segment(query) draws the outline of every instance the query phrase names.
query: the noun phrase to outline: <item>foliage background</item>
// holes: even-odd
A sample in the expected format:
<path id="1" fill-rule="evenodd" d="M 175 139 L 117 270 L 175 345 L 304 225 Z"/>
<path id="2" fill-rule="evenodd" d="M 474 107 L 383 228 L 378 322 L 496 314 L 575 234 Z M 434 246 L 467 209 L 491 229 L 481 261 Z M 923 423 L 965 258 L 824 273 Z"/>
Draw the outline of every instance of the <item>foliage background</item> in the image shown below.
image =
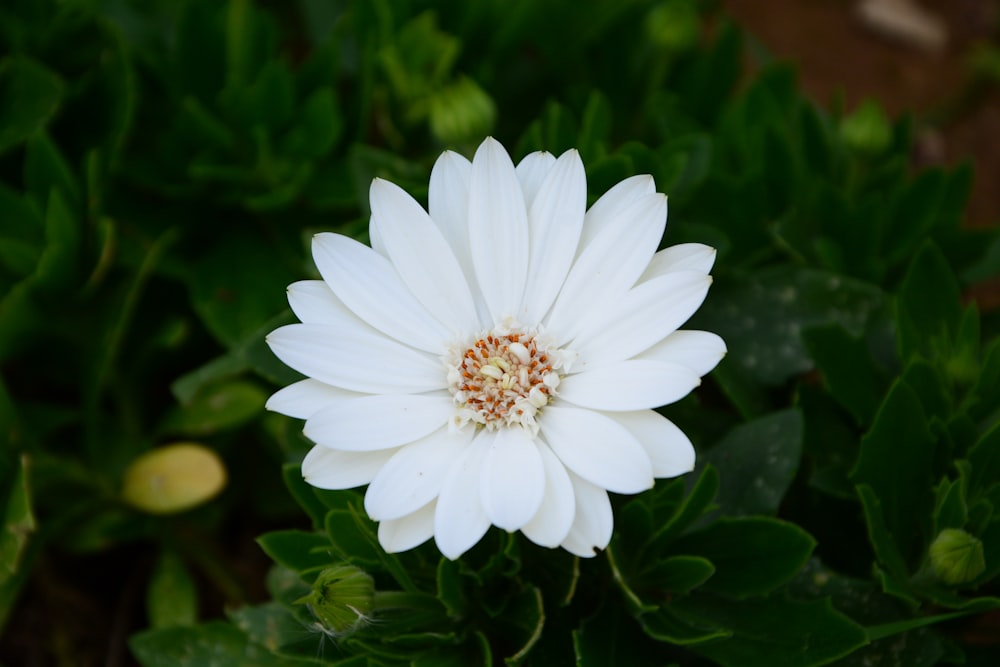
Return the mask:
<path id="1" fill-rule="evenodd" d="M 275 665 L 619 664 L 842 665 L 995 665 L 1000 560 L 1000 350 L 997 311 L 982 312 L 961 295 L 1000 271 L 996 231 L 962 227 L 972 169 L 912 168 L 913 120 L 890 121 L 877 105 L 821 109 L 801 95 L 793 69 L 765 59 L 747 75 L 747 42 L 713 4 L 685 0 L 609 2 L 332 2 L 13 0 L 0 8 L 0 450 L 0 619 L 4 624 L 2 659 L 12 664 Z M 295 465 L 307 449 L 299 423 L 261 410 L 268 393 L 296 378 L 262 344 L 263 334 L 289 320 L 283 287 L 312 273 L 307 239 L 321 229 L 366 236 L 368 183 L 381 175 L 424 199 L 430 165 L 444 147 L 467 154 L 490 132 L 520 156 L 532 150 L 581 150 L 592 197 L 627 175 L 650 172 L 672 203 L 665 245 L 696 240 L 719 248 L 713 292 L 691 325 L 723 334 L 731 353 L 695 395 L 663 411 L 692 437 L 701 458 L 695 473 L 634 498 L 615 498 L 616 534 L 606 554 L 585 563 L 495 532 L 458 564 L 440 560 L 432 545 L 395 557 L 378 551 L 355 492 L 317 493 L 302 484 Z M 220 496 L 189 512 L 153 516 L 122 500 L 123 478 L 136 456 L 175 441 L 198 441 L 222 456 L 230 480 Z M 330 565 L 346 561 L 372 574 L 380 611 L 362 627 L 339 631 L 296 602 Z M 963 530 L 956 568 L 931 558 L 931 545 L 947 529 Z"/>

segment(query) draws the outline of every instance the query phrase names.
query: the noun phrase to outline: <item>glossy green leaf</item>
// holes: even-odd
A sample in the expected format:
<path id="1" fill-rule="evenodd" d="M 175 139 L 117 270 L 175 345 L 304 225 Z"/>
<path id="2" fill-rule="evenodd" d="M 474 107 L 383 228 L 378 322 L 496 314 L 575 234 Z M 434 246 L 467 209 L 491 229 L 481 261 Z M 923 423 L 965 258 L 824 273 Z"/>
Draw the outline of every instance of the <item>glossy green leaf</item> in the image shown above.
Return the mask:
<path id="1" fill-rule="evenodd" d="M 715 572 L 715 567 L 710 560 L 697 556 L 673 556 L 657 562 L 642 574 L 642 583 L 653 586 L 666 591 L 667 595 L 686 594 L 706 582 Z"/>
<path id="2" fill-rule="evenodd" d="M 283 530 L 266 533 L 257 539 L 258 544 L 274 561 L 296 572 L 303 572 L 329 566 L 336 562 L 337 558 L 333 555 L 330 541 L 325 535 L 295 530 Z"/>
<path id="3" fill-rule="evenodd" d="M 715 501 L 725 515 L 776 514 L 782 499 L 797 471 L 802 450 L 803 423 L 801 411 L 794 409 L 788 409 L 741 425 L 731 431 L 702 458 L 702 462 L 711 464 L 719 471 L 720 487 Z"/>
<path id="4" fill-rule="evenodd" d="M 729 347 L 728 355 L 749 376 L 764 384 L 774 385 L 812 369 L 813 362 L 802 340 L 801 332 L 812 326 L 836 323 L 854 335 L 860 335 L 870 317 L 882 306 L 883 296 L 879 290 L 863 282 L 813 269 L 783 267 L 759 271 L 739 278 L 719 279 L 713 286 L 712 295 L 691 322 L 694 327 L 717 332 L 726 340 Z"/>
<path id="5" fill-rule="evenodd" d="M 236 627 L 224 622 L 216 621 L 197 626 L 175 626 L 144 631 L 132 636 L 128 644 L 132 653 L 143 667 L 290 667 L 306 664 L 315 664 L 314 660 L 306 660 L 276 656 L 266 649 L 250 643 L 246 635 Z"/>
<path id="6" fill-rule="evenodd" d="M 897 381 L 890 390 L 881 407 L 870 430 L 862 440 L 858 462 L 852 474 L 853 483 L 867 486 L 877 501 L 882 518 L 880 522 L 905 560 L 913 557 L 922 539 L 926 539 L 929 529 L 933 504 L 931 489 L 932 477 L 931 473 L 935 454 L 935 440 L 928 430 L 921 402 L 916 393 L 905 382 Z M 876 510 L 871 504 L 866 504 L 866 514 L 870 519 Z M 906 443 L 906 452 L 900 452 L 899 443 Z M 870 530 L 877 534 L 876 526 L 870 525 Z"/>
<path id="7" fill-rule="evenodd" d="M 706 559 L 716 568 L 715 574 L 703 584 L 702 589 L 740 598 L 768 593 L 792 578 L 807 561 L 815 545 L 814 538 L 794 524 L 765 517 L 750 517 L 734 519 L 721 519 L 701 529 L 684 535 L 671 544 L 671 553 L 696 556 Z"/>
<path id="8" fill-rule="evenodd" d="M 705 596 L 694 596 L 673 602 L 668 608 L 682 618 L 697 622 L 714 624 L 732 631 L 732 637 L 726 640 L 696 645 L 692 649 L 724 666 L 743 667 L 770 667 L 777 664 L 790 667 L 807 667 L 826 664 L 865 645 L 868 640 L 864 630 L 844 615 L 835 610 L 828 599 L 809 602 L 785 600 L 775 597 L 737 602 Z"/>
<path id="9" fill-rule="evenodd" d="M 162 432 L 178 435 L 191 436 L 205 436 L 239 427 L 259 415 L 268 395 L 256 384 L 242 380 L 230 380 L 206 386 L 190 398 L 188 403 L 177 407 L 167 417 L 161 427 Z"/>

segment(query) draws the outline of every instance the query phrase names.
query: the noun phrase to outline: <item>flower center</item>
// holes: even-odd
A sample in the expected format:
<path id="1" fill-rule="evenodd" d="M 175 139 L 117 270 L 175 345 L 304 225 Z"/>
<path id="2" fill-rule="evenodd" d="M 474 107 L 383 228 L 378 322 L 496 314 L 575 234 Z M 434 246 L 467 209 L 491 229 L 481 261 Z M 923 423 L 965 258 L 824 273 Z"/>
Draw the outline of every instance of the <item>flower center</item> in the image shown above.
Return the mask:
<path id="1" fill-rule="evenodd" d="M 560 369 L 565 373 L 572 354 L 549 346 L 533 331 L 514 326 L 502 326 L 479 334 L 468 348 L 453 350 L 448 366 L 448 380 L 457 408 L 453 423 L 460 428 L 471 422 L 492 430 L 505 426 L 519 425 L 537 433 L 538 427 L 536 419 L 539 412 L 553 397 L 561 379 Z"/>

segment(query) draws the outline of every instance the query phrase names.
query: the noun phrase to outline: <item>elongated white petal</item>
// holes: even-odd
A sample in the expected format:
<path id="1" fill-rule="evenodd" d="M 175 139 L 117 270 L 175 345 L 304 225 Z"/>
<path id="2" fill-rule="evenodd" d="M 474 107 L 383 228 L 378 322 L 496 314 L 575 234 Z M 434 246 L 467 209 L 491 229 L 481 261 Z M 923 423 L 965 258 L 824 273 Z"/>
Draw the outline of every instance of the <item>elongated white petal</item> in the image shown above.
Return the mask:
<path id="1" fill-rule="evenodd" d="M 489 528 L 490 522 L 482 505 L 479 488 L 482 467 L 488 445 L 481 432 L 453 464 L 446 477 L 437 501 L 434 522 L 434 532 L 436 544 L 443 555 L 452 560 L 456 559 L 478 542 Z"/>
<path id="2" fill-rule="evenodd" d="M 642 353 L 636 358 L 676 364 L 689 368 L 699 376 L 703 376 L 713 369 L 726 354 L 727 348 L 723 339 L 714 333 L 695 330 L 678 330 L 671 334 L 661 342 Z"/>
<path id="3" fill-rule="evenodd" d="M 429 215 L 448 243 L 460 265 L 476 305 L 480 325 L 483 329 L 493 323 L 480 291 L 471 255 L 469 237 L 469 188 L 472 162 L 454 152 L 446 151 L 436 161 L 431 173 L 428 197 Z"/>
<path id="4" fill-rule="evenodd" d="M 323 489 L 349 489 L 368 484 L 374 477 L 382 466 L 391 458 L 395 451 L 391 449 L 368 452 L 347 452 L 330 449 L 317 444 L 307 453 L 302 463 L 302 473 L 305 480 L 312 486 Z"/>
<path id="5" fill-rule="evenodd" d="M 507 531 L 518 530 L 532 519 L 541 505 L 545 487 L 545 473 L 538 447 L 526 430 L 519 428 L 504 428 L 495 432 L 489 445 L 482 469 L 480 486 L 482 503 L 487 516 L 493 524 Z"/>
<path id="6" fill-rule="evenodd" d="M 645 449 L 652 463 L 654 477 L 665 478 L 673 477 L 689 472 L 695 468 L 695 451 L 689 438 L 671 421 L 658 413 L 651 410 L 610 413 L 606 415 L 625 426 Z"/>
<path id="7" fill-rule="evenodd" d="M 290 307 L 298 319 L 303 323 L 330 324 L 336 325 L 348 318 L 358 317 L 340 301 L 324 281 L 320 280 L 305 280 L 291 284 L 287 289 L 287 296 Z"/>
<path id="8" fill-rule="evenodd" d="M 369 222 L 369 239 L 371 248 L 382 256 L 388 258 L 388 252 L 382 237 L 381 231 L 378 227 L 376 219 L 372 216 Z"/>
<path id="9" fill-rule="evenodd" d="M 549 406 L 540 422 L 542 433 L 555 454 L 568 469 L 584 479 L 605 489 L 619 493 L 637 493 L 653 486 L 653 475 L 651 463 L 645 451 L 632 434 L 621 424 L 604 415 L 594 411 L 570 407 Z"/>
<path id="10" fill-rule="evenodd" d="M 574 258 L 583 223 L 586 206 L 586 175 L 578 151 L 572 150 L 563 154 L 550 168 L 529 209 L 530 256 L 525 292 L 517 319 L 522 322 L 539 322 L 548 310 L 563 284 Z"/>
<path id="11" fill-rule="evenodd" d="M 572 527 L 561 546 L 568 551 L 580 557 L 594 557 L 597 552 L 607 547 L 613 533 L 613 515 L 609 497 L 606 491 L 570 473 L 570 478 L 573 485 L 576 504 L 575 517 Z"/>
<path id="12" fill-rule="evenodd" d="M 336 234 L 322 233 L 313 238 L 313 258 L 324 280 L 341 301 L 360 318 L 376 329 L 397 340 L 440 355 L 450 334 L 449 329 L 439 322 L 409 291 L 390 261 L 370 248 L 352 239 Z"/>
<path id="13" fill-rule="evenodd" d="M 360 397 L 362 394 L 327 385 L 314 379 L 309 378 L 294 383 L 278 391 L 269 398 L 265 405 L 266 409 L 299 419 L 307 419 L 317 412 L 337 402 L 348 399 Z"/>
<path id="14" fill-rule="evenodd" d="M 305 375 L 330 385 L 354 391 L 377 394 L 421 393 L 446 387 L 446 379 L 439 360 L 379 334 L 360 322 L 358 327 L 335 327 L 313 324 L 294 324 L 281 327 L 267 336 L 266 340 L 272 351 L 282 362 Z"/>
<path id="15" fill-rule="evenodd" d="M 713 266 L 717 254 L 715 248 L 699 243 L 686 243 L 668 247 L 655 254 L 641 277 L 640 282 L 674 271 L 696 271 L 701 273 L 708 274 Z"/>
<path id="16" fill-rule="evenodd" d="M 447 423 L 453 411 L 452 398 L 445 392 L 431 394 L 407 395 L 371 395 L 340 401 L 311 416 L 305 423 L 304 434 L 316 443 L 332 448 L 348 451 L 367 451 L 391 448 L 413 442 L 439 429 Z"/>
<path id="17" fill-rule="evenodd" d="M 523 192 L 526 206 L 530 211 L 533 201 L 549 171 L 556 162 L 556 158 L 548 152 L 538 151 L 526 155 L 518 164 L 515 170 Z"/>
<path id="18" fill-rule="evenodd" d="M 528 261 L 529 239 L 527 212 L 522 191 L 511 161 L 504 148 L 492 138 L 487 138 L 478 149 L 473 160 L 470 185 L 469 220 L 470 251 L 479 286 L 495 325 L 518 312 L 526 280 Z"/>
<path id="19" fill-rule="evenodd" d="M 705 299 L 711 282 L 710 276 L 694 271 L 678 271 L 655 277 L 634 287 L 617 302 L 609 305 L 607 317 L 600 320 L 592 319 L 589 326 L 569 346 L 580 352 L 573 370 L 582 370 L 630 358 L 660 342 L 691 317 Z"/>
<path id="20" fill-rule="evenodd" d="M 478 330 L 479 324 L 473 299 L 460 265 L 447 241 L 425 210 L 408 194 L 392 182 L 376 178 L 371 185 L 370 196 L 373 217 L 377 220 L 381 240 L 396 270 L 408 288 L 428 311 L 455 334 L 466 334 Z"/>
<path id="21" fill-rule="evenodd" d="M 429 540 L 434 535 L 434 519 L 437 503 L 433 501 L 418 510 L 407 515 L 394 520 L 385 520 L 380 523 L 378 529 L 378 540 L 387 553 L 397 553 L 411 549 Z"/>
<path id="22" fill-rule="evenodd" d="M 532 519 L 522 527 L 522 532 L 535 543 L 545 547 L 552 548 L 559 546 L 567 537 L 575 516 L 576 501 L 572 483 L 564 466 L 545 443 L 539 442 L 539 451 L 545 470 L 545 494 L 538 511 Z"/>
<path id="23" fill-rule="evenodd" d="M 559 399 L 581 407 L 611 411 L 629 411 L 653 408 L 672 403 L 684 397 L 700 384 L 700 377 L 689 368 L 679 364 L 641 359 L 631 359 L 607 364 L 565 377 L 559 387 Z"/>
<path id="24" fill-rule="evenodd" d="M 378 521 L 398 519 L 425 505 L 438 496 L 446 474 L 453 463 L 472 439 L 473 431 L 469 429 L 452 433 L 445 427 L 425 437 L 402 447 L 383 467 L 372 481 L 365 495 L 365 509 L 372 519 Z"/>
<path id="25" fill-rule="evenodd" d="M 618 183 L 599 198 L 587 212 L 581 237 L 578 255 L 592 242 L 597 235 L 617 217 L 619 213 L 643 196 L 655 193 L 655 181 L 650 175 L 638 175 L 626 179 Z"/>
<path id="26" fill-rule="evenodd" d="M 595 239 L 581 254 L 571 268 L 564 285 L 547 318 L 548 331 L 562 343 L 572 339 L 584 328 L 590 318 L 604 320 L 608 304 L 616 300 L 635 284 L 655 251 L 665 227 L 667 209 L 666 198 L 660 194 L 642 196 L 619 212 L 616 218 L 609 222 Z"/>

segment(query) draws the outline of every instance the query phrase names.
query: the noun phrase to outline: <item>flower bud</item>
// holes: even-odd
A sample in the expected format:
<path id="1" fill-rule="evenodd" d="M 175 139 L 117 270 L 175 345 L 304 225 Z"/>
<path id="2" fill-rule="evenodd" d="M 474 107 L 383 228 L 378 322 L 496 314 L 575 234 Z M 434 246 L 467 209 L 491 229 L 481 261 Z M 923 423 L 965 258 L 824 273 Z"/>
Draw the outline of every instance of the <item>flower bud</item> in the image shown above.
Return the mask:
<path id="1" fill-rule="evenodd" d="M 942 581 L 951 585 L 970 583 L 985 570 L 986 566 L 982 542 L 963 530 L 950 528 L 941 531 L 929 548 L 932 571 Z"/>
<path id="2" fill-rule="evenodd" d="M 353 633 L 370 619 L 374 604 L 374 582 L 371 576 L 357 567 L 345 565 L 324 569 L 317 578 L 310 593 L 295 602 L 301 604 L 306 604 L 327 633 L 337 637 Z"/>
<path id="3" fill-rule="evenodd" d="M 696 45 L 700 36 L 701 23 L 695 2 L 688 0 L 668 0 L 667 2 L 656 5 L 646 17 L 646 29 L 650 39 L 655 45 L 670 53 L 682 53 L 688 51 Z"/>
<path id="4" fill-rule="evenodd" d="M 877 102 L 869 100 L 860 105 L 853 113 L 842 119 L 840 126 L 840 136 L 850 149 L 859 153 L 870 155 L 876 155 L 888 148 L 892 140 L 892 127 L 884 112 Z"/>
<path id="5" fill-rule="evenodd" d="M 195 443 L 176 443 L 152 450 L 134 459 L 125 471 L 122 495 L 125 501 L 139 509 L 154 514 L 167 514 L 181 512 L 196 506 L 210 499 L 219 493 L 226 483 L 226 470 L 221 460 L 212 450 Z"/>

